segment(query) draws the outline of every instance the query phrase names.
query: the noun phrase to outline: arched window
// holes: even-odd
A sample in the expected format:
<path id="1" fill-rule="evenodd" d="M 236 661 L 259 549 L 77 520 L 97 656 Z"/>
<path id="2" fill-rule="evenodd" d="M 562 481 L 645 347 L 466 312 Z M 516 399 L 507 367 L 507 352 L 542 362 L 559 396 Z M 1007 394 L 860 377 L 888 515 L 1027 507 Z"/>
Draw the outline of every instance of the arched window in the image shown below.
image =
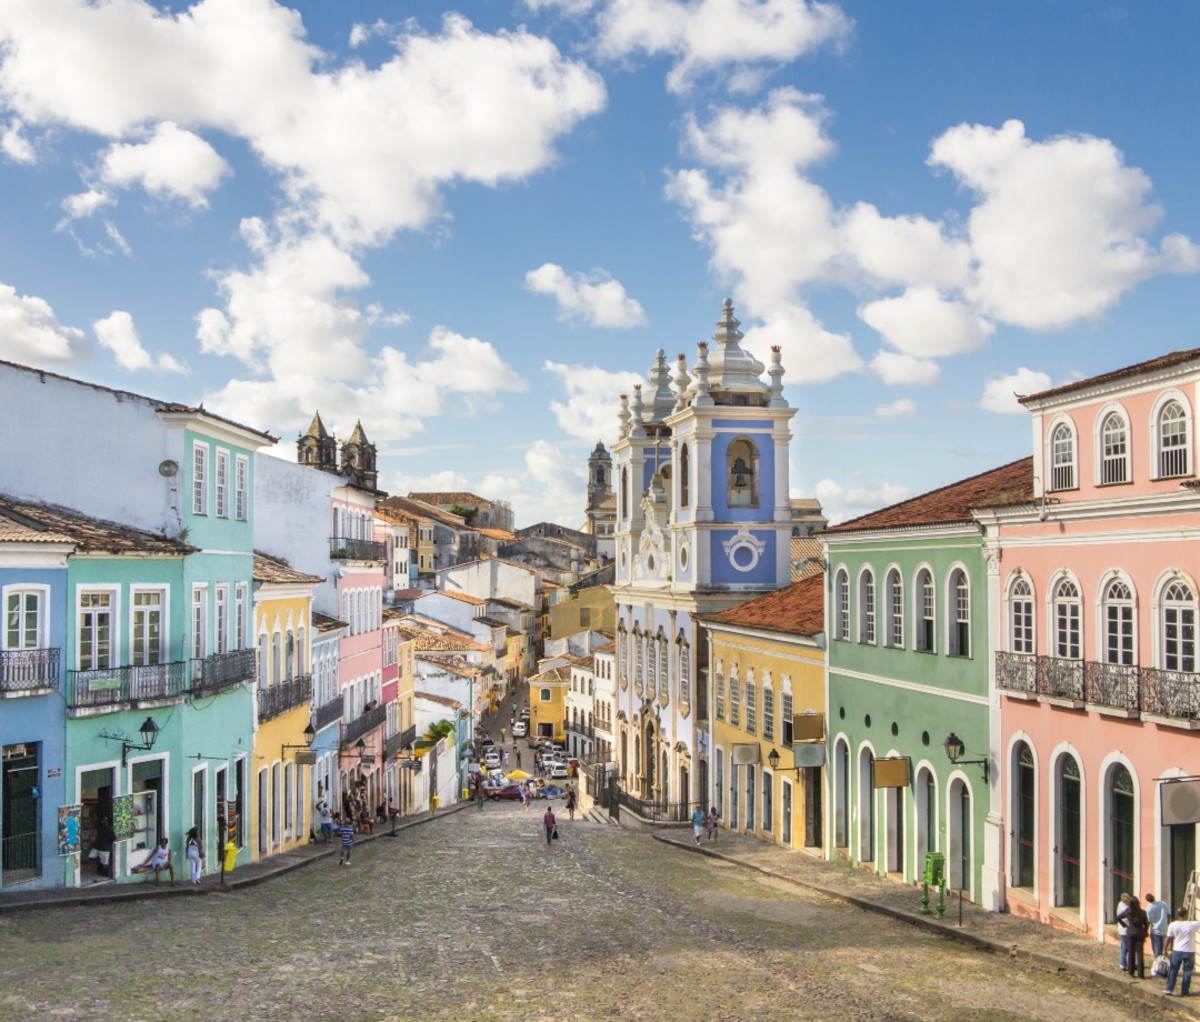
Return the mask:
<path id="1" fill-rule="evenodd" d="M 758 495 L 758 487 L 759 469 L 757 448 L 750 439 L 740 438 L 729 444 L 727 455 L 728 507 L 757 507 L 759 502 Z"/>
<path id="2" fill-rule="evenodd" d="M 1051 491 L 1074 489 L 1076 485 L 1076 450 L 1074 430 L 1067 423 L 1060 423 L 1053 430 L 1051 436 Z"/>
<path id="3" fill-rule="evenodd" d="M 1162 478 L 1189 475 L 1189 430 L 1187 414 L 1180 402 L 1172 400 L 1166 403 L 1159 412 L 1158 421 L 1158 476 Z"/>
<path id="4" fill-rule="evenodd" d="M 1124 418 L 1119 412 L 1112 412 L 1105 417 L 1101 427 L 1101 474 L 1100 481 L 1102 485 L 1128 482 L 1130 477 L 1129 460 L 1128 428 Z"/>
<path id="5" fill-rule="evenodd" d="M 844 569 L 838 572 L 835 587 L 835 639 L 849 640 L 849 605 L 848 574 Z"/>
<path id="6" fill-rule="evenodd" d="M 868 569 L 862 572 L 859 577 L 859 642 L 869 644 L 874 644 L 876 640 L 876 613 L 874 580 L 873 573 Z"/>
<path id="7" fill-rule="evenodd" d="M 680 502 L 680 507 L 688 507 L 690 503 L 690 473 L 689 448 L 687 444 L 682 444 L 680 451 L 680 468 L 679 472 Z"/>
<path id="8" fill-rule="evenodd" d="M 970 633 L 971 622 L 970 617 L 970 599 L 969 584 L 965 572 L 957 568 L 952 574 L 949 581 L 949 595 L 953 613 L 953 617 L 949 639 L 949 656 L 969 657 L 971 652 Z"/>
<path id="9" fill-rule="evenodd" d="M 1080 887 L 1082 852 L 1082 784 L 1078 765 L 1072 756 L 1064 755 L 1058 762 L 1058 816 L 1056 828 L 1056 848 L 1059 861 L 1055 905 L 1076 908 L 1080 907 Z"/>
<path id="10" fill-rule="evenodd" d="M 1191 673 L 1196 671 L 1196 612 L 1194 595 L 1188 584 L 1182 581 L 1174 581 L 1164 591 L 1161 608 L 1163 665 L 1164 670 Z"/>
<path id="11" fill-rule="evenodd" d="M 1035 841 L 1036 807 L 1036 771 L 1033 756 L 1028 744 L 1022 741 L 1017 743 L 1014 749 L 1015 770 L 1013 836 L 1013 884 L 1020 888 L 1033 889 L 1035 881 L 1036 848 Z"/>
<path id="12" fill-rule="evenodd" d="M 917 608 L 917 621 L 916 648 L 921 651 L 934 652 L 936 648 L 935 643 L 935 594 L 932 575 L 928 569 L 922 569 L 916 578 Z"/>
<path id="13" fill-rule="evenodd" d="M 894 647 L 903 647 L 904 639 L 903 619 L 904 615 L 902 577 L 897 569 L 893 569 L 888 573 L 885 586 L 886 590 L 887 612 L 887 630 L 886 639 L 887 645 Z"/>
<path id="14" fill-rule="evenodd" d="M 1072 580 L 1064 579 L 1056 587 L 1053 598 L 1053 607 L 1055 636 L 1054 655 L 1059 658 L 1078 660 L 1081 655 L 1081 609 L 1079 592 Z"/>
<path id="15" fill-rule="evenodd" d="M 1117 578 L 1108 585 L 1103 593 L 1104 663 L 1128 666 L 1134 665 L 1134 609 L 1132 592 L 1126 583 Z"/>
<path id="16" fill-rule="evenodd" d="M 1010 591 L 1010 650 L 1015 653 L 1026 654 L 1033 654 L 1035 650 L 1034 611 L 1034 603 L 1031 585 L 1025 578 L 1020 578 L 1012 584 Z"/>
<path id="17" fill-rule="evenodd" d="M 1107 797 L 1108 820 L 1107 829 L 1108 846 L 1106 857 L 1109 864 L 1110 887 L 1107 911 L 1113 913 L 1123 894 L 1134 894 L 1135 849 L 1136 835 L 1134 785 L 1129 771 L 1122 763 L 1113 765 L 1109 773 Z"/>

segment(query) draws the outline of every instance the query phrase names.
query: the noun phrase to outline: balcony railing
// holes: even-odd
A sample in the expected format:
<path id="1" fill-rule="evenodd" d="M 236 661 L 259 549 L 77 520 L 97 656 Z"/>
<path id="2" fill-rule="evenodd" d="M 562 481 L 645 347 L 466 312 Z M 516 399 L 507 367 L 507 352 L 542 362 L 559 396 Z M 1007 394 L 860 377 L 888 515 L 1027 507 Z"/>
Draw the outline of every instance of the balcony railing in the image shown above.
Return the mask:
<path id="1" fill-rule="evenodd" d="M 176 698 L 182 696 L 186 690 L 187 665 L 184 661 L 164 664 L 115 667 L 72 671 L 68 672 L 67 706 L 72 709 L 91 707 L 110 706 L 141 701 Z"/>
<path id="2" fill-rule="evenodd" d="M 0 842 L 0 867 L 2 874 L 0 881 L 4 884 L 20 883 L 41 876 L 40 848 L 40 835 L 36 832 L 28 832 L 4 837 Z"/>
<path id="3" fill-rule="evenodd" d="M 590 738 L 594 738 L 594 730 L 593 726 L 580 723 L 573 723 L 568 721 L 563 723 L 566 730 L 583 737 Z"/>
<path id="4" fill-rule="evenodd" d="M 1149 668 L 1141 668 L 1140 672 L 1141 680 L 1142 711 L 1149 714 L 1183 720 L 1200 720 L 1200 674 Z"/>
<path id="5" fill-rule="evenodd" d="M 0 651 L 0 692 L 13 692 L 43 689 L 58 689 L 60 681 L 61 650 L 57 648 Z"/>
<path id="6" fill-rule="evenodd" d="M 1086 662 L 1085 667 L 1085 689 L 1087 702 L 1098 706 L 1134 712 L 1140 710 L 1139 685 L 1139 670 L 1136 666 L 1091 662 Z"/>
<path id="7" fill-rule="evenodd" d="M 260 722 L 274 718 L 289 710 L 310 701 L 312 694 L 312 680 L 309 674 L 258 691 L 258 718 Z"/>
<path id="8" fill-rule="evenodd" d="M 212 695 L 255 679 L 257 668 L 257 652 L 251 649 L 214 654 L 204 659 L 191 659 L 192 693 L 198 696 Z"/>
<path id="9" fill-rule="evenodd" d="M 371 540 L 343 537 L 336 537 L 330 539 L 330 557 L 335 560 L 358 560 L 387 561 L 386 543 Z"/>
<path id="10" fill-rule="evenodd" d="M 366 711 L 357 718 L 343 725 L 340 746 L 342 751 L 348 751 L 357 740 L 386 722 L 386 706 L 380 705 Z"/>
<path id="11" fill-rule="evenodd" d="M 316 708 L 314 715 L 313 727 L 318 732 L 335 721 L 342 718 L 344 710 L 344 701 L 342 696 L 338 695 Z"/>
<path id="12" fill-rule="evenodd" d="M 1151 668 L 1001 652 L 996 653 L 996 684 L 1001 690 L 1047 698 L 1067 699 L 1094 707 L 1119 710 L 1129 715 L 1140 713 L 1183 721 L 1200 721 L 1200 674 Z"/>
<path id="13" fill-rule="evenodd" d="M 416 738 L 416 728 L 414 724 L 407 728 L 387 738 L 384 745 L 384 754 L 389 757 L 411 746 Z"/>

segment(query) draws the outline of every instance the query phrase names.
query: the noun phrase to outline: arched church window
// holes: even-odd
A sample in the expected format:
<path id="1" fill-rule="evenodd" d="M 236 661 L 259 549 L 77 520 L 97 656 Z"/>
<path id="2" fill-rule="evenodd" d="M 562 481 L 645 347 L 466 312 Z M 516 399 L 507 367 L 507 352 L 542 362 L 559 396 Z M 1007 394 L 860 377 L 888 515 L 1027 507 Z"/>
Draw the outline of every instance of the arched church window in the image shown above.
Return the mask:
<path id="1" fill-rule="evenodd" d="M 759 462 L 757 448 L 748 438 L 739 438 L 729 445 L 727 456 L 728 502 L 729 507 L 758 507 L 758 476 Z"/>
<path id="2" fill-rule="evenodd" d="M 690 479 L 689 448 L 685 443 L 680 449 L 680 507 L 687 507 L 690 503 L 690 495 L 689 491 Z"/>

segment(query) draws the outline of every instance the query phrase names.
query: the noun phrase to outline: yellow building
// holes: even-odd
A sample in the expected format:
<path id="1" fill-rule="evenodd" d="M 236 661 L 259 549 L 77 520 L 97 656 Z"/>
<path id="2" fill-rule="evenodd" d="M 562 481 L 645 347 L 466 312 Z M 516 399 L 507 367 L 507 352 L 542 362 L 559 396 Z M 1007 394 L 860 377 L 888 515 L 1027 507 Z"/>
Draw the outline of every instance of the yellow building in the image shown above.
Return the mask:
<path id="1" fill-rule="evenodd" d="M 417 644 L 415 638 L 402 636 L 397 647 L 397 657 L 398 669 L 395 702 L 397 732 L 404 737 L 399 744 L 408 748 L 415 739 L 415 706 L 416 652 Z M 396 773 L 397 787 L 395 803 L 403 814 L 411 813 L 414 802 L 413 770 L 401 767 Z M 411 758 L 411 753 L 401 753 L 402 758 Z"/>
<path id="2" fill-rule="evenodd" d="M 565 638 L 589 630 L 615 634 L 616 624 L 616 606 L 614 597 L 607 586 L 593 586 L 582 589 L 576 594 L 553 605 L 549 611 L 549 636 L 553 639 Z"/>
<path id="3" fill-rule="evenodd" d="M 258 650 L 252 790 L 251 797 L 250 842 L 253 861 L 285 851 L 307 842 L 311 821 L 312 790 L 309 745 L 312 738 L 310 715 L 312 688 L 310 658 L 313 592 L 324 579 L 296 571 L 283 562 L 256 553 L 254 560 L 254 624 Z"/>
<path id="4" fill-rule="evenodd" d="M 529 735 L 548 738 L 561 743 L 565 739 L 564 728 L 566 697 L 571 677 L 571 664 L 560 658 L 558 664 L 533 675 L 528 679 L 530 716 Z"/>
<path id="5" fill-rule="evenodd" d="M 821 850 L 823 827 L 825 703 L 824 573 L 704 619 L 709 639 L 711 734 L 709 758 L 712 797 L 723 826 L 786 847 Z"/>

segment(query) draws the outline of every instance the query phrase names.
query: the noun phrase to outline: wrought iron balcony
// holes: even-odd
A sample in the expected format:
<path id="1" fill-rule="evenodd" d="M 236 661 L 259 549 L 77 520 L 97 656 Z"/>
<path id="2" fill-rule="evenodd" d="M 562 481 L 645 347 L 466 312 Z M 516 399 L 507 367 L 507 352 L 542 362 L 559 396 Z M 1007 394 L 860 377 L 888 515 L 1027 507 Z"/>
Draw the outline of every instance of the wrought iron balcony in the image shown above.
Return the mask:
<path id="1" fill-rule="evenodd" d="M 566 730 L 583 737 L 590 738 L 594 738 L 594 729 L 592 725 L 564 721 L 564 726 Z"/>
<path id="2" fill-rule="evenodd" d="M 384 745 L 384 755 L 390 757 L 412 745 L 416 738 L 416 728 L 414 724 L 407 728 L 387 738 Z"/>
<path id="3" fill-rule="evenodd" d="M 312 682 L 311 675 L 304 675 L 258 691 L 258 718 L 260 722 L 274 718 L 287 711 L 310 701 L 312 694 Z"/>
<path id="4" fill-rule="evenodd" d="M 349 722 L 343 724 L 340 745 L 341 751 L 348 751 L 357 740 L 386 722 L 386 707 L 382 704 L 366 711 L 357 718 Z"/>
<path id="5" fill-rule="evenodd" d="M 1037 659 L 1036 655 L 997 651 L 996 656 L 996 669 L 997 687 L 1003 690 L 1033 695 L 1037 695 Z"/>
<path id="6" fill-rule="evenodd" d="M 1085 663 L 1085 687 L 1086 701 L 1090 704 L 1135 713 L 1140 710 L 1139 670 L 1137 666 L 1090 662 Z"/>
<path id="7" fill-rule="evenodd" d="M 61 649 L 56 648 L 0 651 L 0 692 L 32 691 L 42 689 L 58 689 L 60 682 Z"/>
<path id="8" fill-rule="evenodd" d="M 342 718 L 344 710 L 344 701 L 342 696 L 338 695 L 316 708 L 314 715 L 313 726 L 315 730 L 319 731 L 336 721 Z"/>
<path id="9" fill-rule="evenodd" d="M 336 537 L 330 539 L 330 557 L 335 560 L 347 560 L 382 561 L 387 561 L 386 543 L 370 540 L 345 537 Z"/>
<path id="10" fill-rule="evenodd" d="M 1082 703 L 1084 699 L 1084 676 L 1082 660 L 1043 656 L 1039 656 L 1037 665 L 1038 687 L 1038 695 Z"/>
<path id="11" fill-rule="evenodd" d="M 1142 668 L 1140 672 L 1142 709 L 1144 713 L 1181 720 L 1200 720 L 1200 674 L 1151 668 Z"/>
<path id="12" fill-rule="evenodd" d="M 192 693 L 197 696 L 212 695 L 255 679 L 257 668 L 257 652 L 251 649 L 214 654 L 204 659 L 191 659 Z"/>
<path id="13" fill-rule="evenodd" d="M 72 671 L 68 672 L 67 706 L 71 709 L 110 706 L 149 700 L 178 698 L 186 691 L 187 663 L 182 661 L 164 664 L 129 666 Z"/>

